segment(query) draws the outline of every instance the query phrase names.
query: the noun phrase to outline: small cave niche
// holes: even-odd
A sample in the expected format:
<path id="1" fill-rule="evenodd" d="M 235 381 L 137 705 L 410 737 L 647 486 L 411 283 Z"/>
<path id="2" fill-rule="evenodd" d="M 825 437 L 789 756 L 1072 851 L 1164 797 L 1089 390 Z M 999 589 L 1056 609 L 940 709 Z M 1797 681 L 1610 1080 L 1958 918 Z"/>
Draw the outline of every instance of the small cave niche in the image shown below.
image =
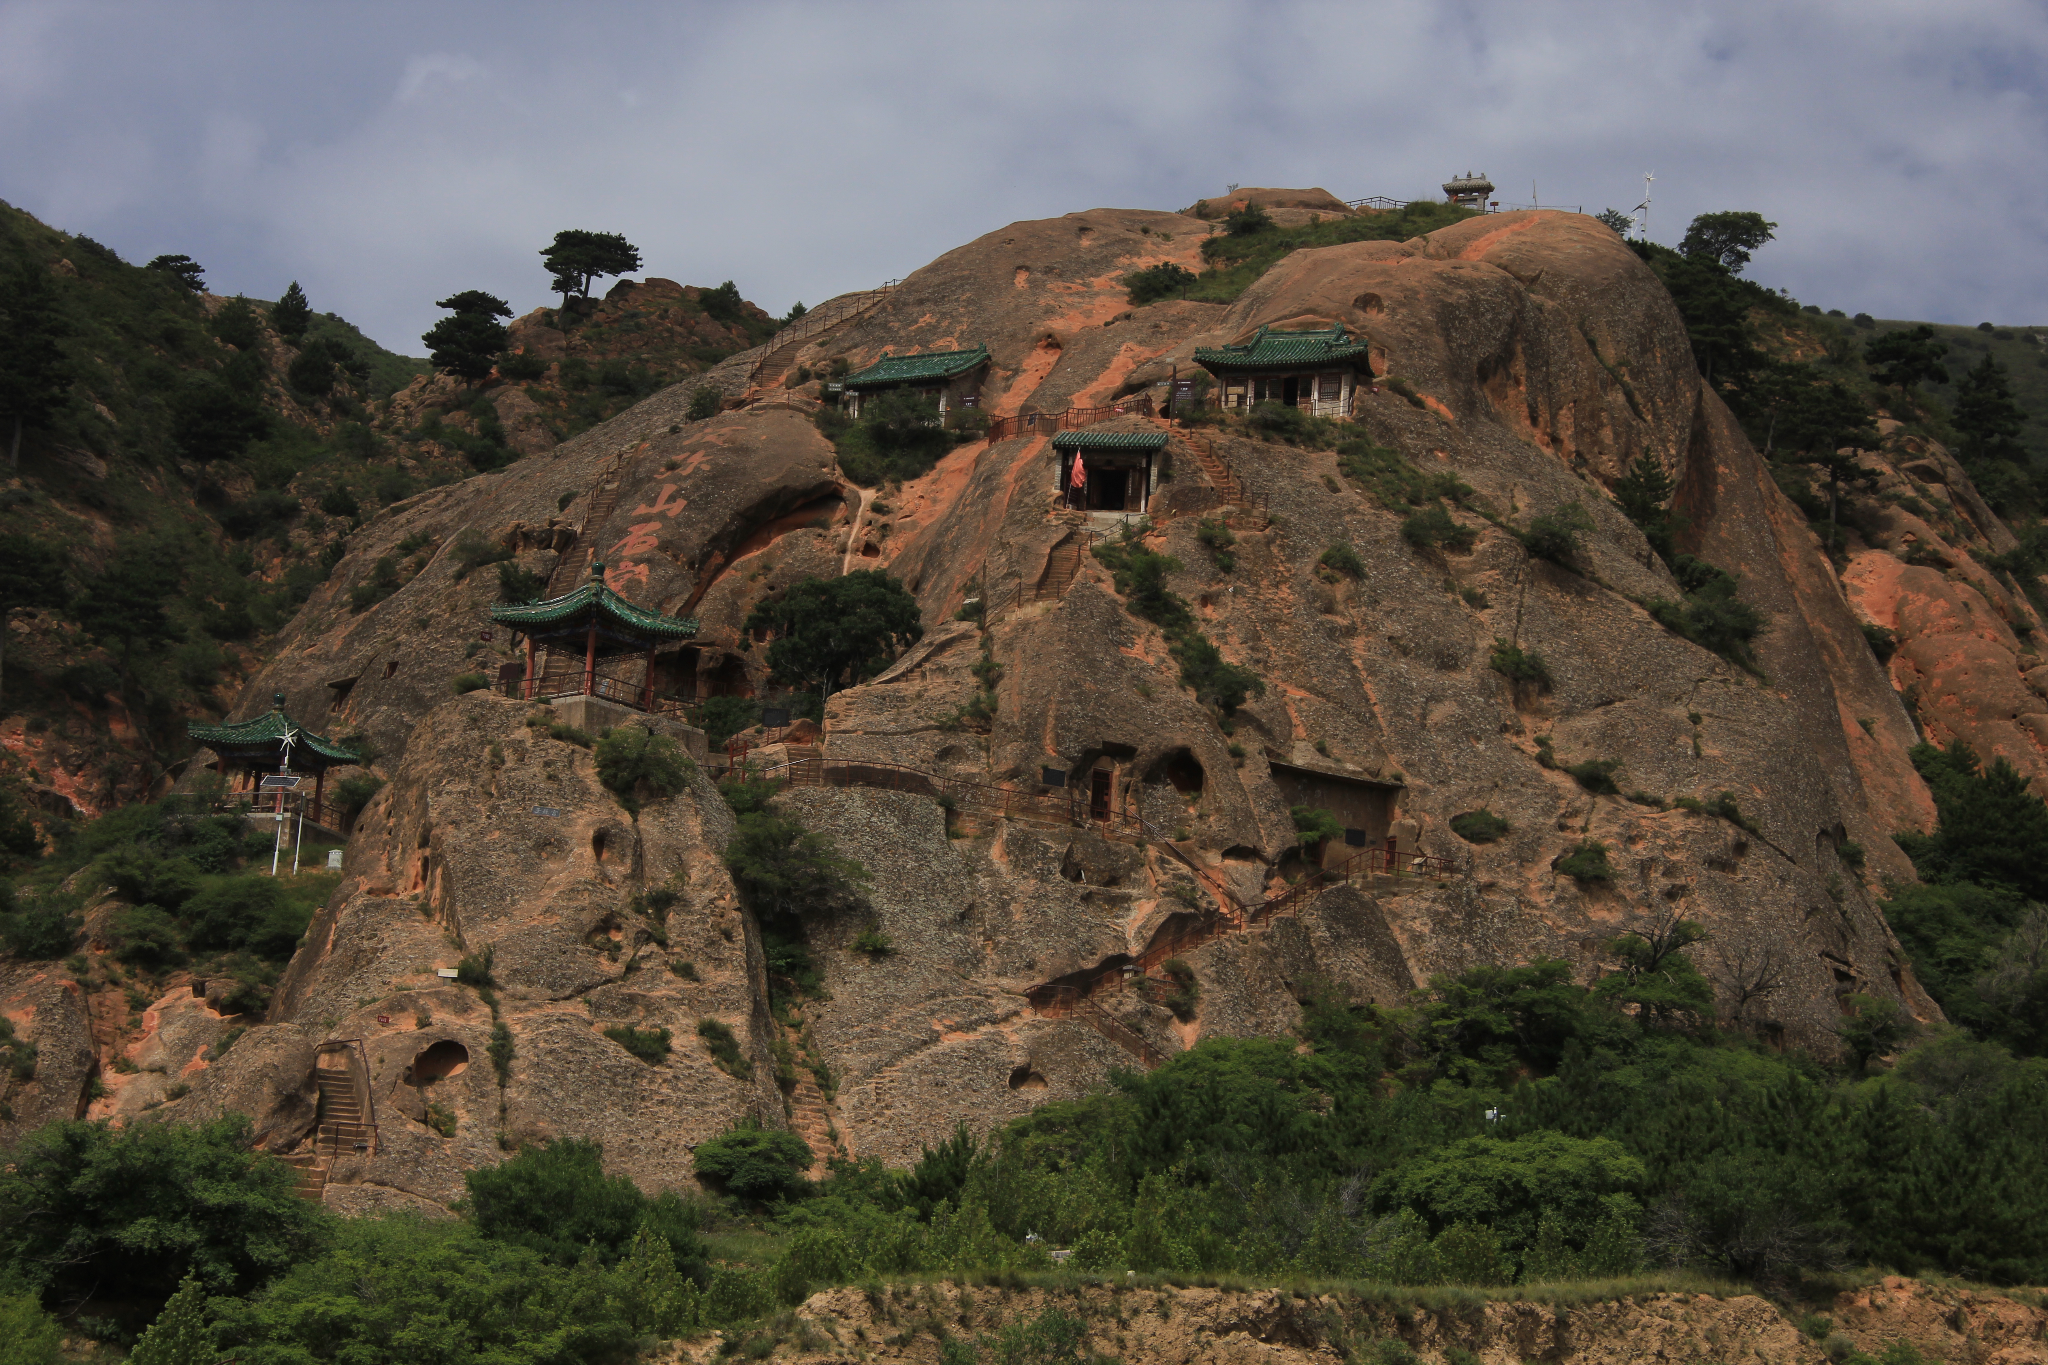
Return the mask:
<path id="1" fill-rule="evenodd" d="M 600 829 L 593 831 L 591 837 L 591 850 L 594 861 L 602 864 L 606 860 L 608 849 L 607 831 Z"/>
<path id="2" fill-rule="evenodd" d="M 1027 1062 L 1019 1065 L 1012 1069 L 1008 1081 L 1009 1088 L 1013 1090 L 1044 1090 L 1049 1086 L 1045 1077 Z"/>
<path id="3" fill-rule="evenodd" d="M 410 1069 L 413 1082 L 416 1086 L 425 1086 L 443 1078 L 458 1075 L 467 1069 L 470 1059 L 468 1049 L 461 1043 L 451 1039 L 445 1039 L 432 1044 L 416 1055 Z"/>
<path id="4" fill-rule="evenodd" d="M 1205 770 L 1188 748 L 1180 747 L 1170 751 L 1153 764 L 1146 777 L 1147 784 L 1155 784 L 1163 780 L 1184 798 L 1197 798 L 1202 794 L 1205 784 Z"/>

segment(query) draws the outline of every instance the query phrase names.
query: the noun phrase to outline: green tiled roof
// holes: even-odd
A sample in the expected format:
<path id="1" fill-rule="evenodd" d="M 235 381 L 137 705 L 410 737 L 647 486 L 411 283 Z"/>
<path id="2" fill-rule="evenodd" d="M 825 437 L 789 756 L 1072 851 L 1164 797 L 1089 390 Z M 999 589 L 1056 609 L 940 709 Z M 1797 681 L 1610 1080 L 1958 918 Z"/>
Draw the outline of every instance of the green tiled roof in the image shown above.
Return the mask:
<path id="1" fill-rule="evenodd" d="M 267 749 L 281 744 L 287 734 L 292 735 L 295 761 L 309 767 L 357 763 L 357 754 L 297 725 L 283 710 L 282 693 L 275 695 L 273 711 L 245 722 L 220 725 L 188 724 L 188 735 L 195 741 L 220 753 Z M 307 758 L 316 756 L 327 761 L 322 764 L 308 763 Z"/>
<path id="2" fill-rule="evenodd" d="M 636 606 L 606 587 L 600 579 L 594 578 L 572 592 L 556 598 L 529 604 L 492 606 L 489 619 L 531 633 L 534 629 L 566 624 L 593 612 L 607 618 L 611 624 L 625 632 L 665 640 L 680 640 L 695 637 L 699 624 L 695 619 L 671 617 Z"/>
<path id="3" fill-rule="evenodd" d="M 1210 370 L 1280 370 L 1321 368 L 1335 362 L 1366 358 L 1368 344 L 1350 339 L 1341 323 L 1323 331 L 1275 332 L 1263 326 L 1249 342 L 1215 348 L 1197 348 L 1194 353 L 1195 362 Z"/>
<path id="4" fill-rule="evenodd" d="M 884 357 L 869 367 L 846 377 L 842 382 L 844 388 L 851 390 L 880 387 L 916 382 L 942 381 L 968 372 L 987 362 L 990 357 L 984 344 L 973 349 Z"/>
<path id="5" fill-rule="evenodd" d="M 1083 429 L 1059 431 L 1054 437 L 1052 443 L 1055 449 L 1150 450 L 1159 449 L 1168 442 L 1168 434 L 1162 431 L 1100 431 Z"/>

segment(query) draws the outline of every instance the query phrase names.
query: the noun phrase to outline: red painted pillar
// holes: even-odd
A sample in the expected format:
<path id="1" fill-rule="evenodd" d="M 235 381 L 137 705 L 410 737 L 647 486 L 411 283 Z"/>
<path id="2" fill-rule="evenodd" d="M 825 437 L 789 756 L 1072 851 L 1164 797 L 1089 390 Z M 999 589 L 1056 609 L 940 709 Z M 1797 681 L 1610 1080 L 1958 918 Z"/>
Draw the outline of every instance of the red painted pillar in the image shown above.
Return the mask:
<path id="1" fill-rule="evenodd" d="M 584 695 L 595 695 L 595 669 L 597 638 L 597 628 L 594 614 L 587 635 L 586 659 Z"/>
<path id="2" fill-rule="evenodd" d="M 536 653 L 534 637 L 529 633 L 525 640 L 525 679 L 523 687 L 523 695 L 525 699 L 533 699 L 537 687 L 536 664 Z"/>

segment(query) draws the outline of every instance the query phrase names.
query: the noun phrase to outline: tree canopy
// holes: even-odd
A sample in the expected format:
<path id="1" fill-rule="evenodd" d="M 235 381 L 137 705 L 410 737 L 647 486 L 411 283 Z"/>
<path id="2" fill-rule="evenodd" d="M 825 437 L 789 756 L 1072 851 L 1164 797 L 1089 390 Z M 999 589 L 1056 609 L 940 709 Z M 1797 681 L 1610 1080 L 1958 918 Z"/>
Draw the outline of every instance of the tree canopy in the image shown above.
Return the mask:
<path id="1" fill-rule="evenodd" d="M 162 254 L 148 262 L 146 268 L 166 273 L 183 288 L 195 294 L 204 290 L 203 268 L 186 254 Z"/>
<path id="2" fill-rule="evenodd" d="M 269 319 L 273 327 L 286 342 L 296 345 L 303 339 L 312 319 L 312 311 L 300 283 L 293 279 L 284 293 L 269 311 Z"/>
<path id="3" fill-rule="evenodd" d="M 59 342 L 72 331 L 59 312 L 57 290 L 47 270 L 25 262 L 0 281 L 0 420 L 10 421 L 9 469 L 17 466 L 23 430 L 41 427 L 62 407 L 69 378 L 67 362 Z"/>
<path id="4" fill-rule="evenodd" d="M 923 632 L 918 604 L 897 579 L 882 570 L 860 570 L 835 579 L 807 578 L 754 608 L 745 622 L 746 630 L 773 632 L 767 659 L 775 675 L 792 683 L 818 683 L 825 692 L 860 681 L 920 638 Z"/>
<path id="5" fill-rule="evenodd" d="M 440 320 L 421 337 L 430 350 L 430 358 L 435 367 L 471 382 L 487 377 L 509 342 L 509 330 L 497 320 L 512 316 L 508 303 L 481 290 L 466 290 L 439 301 L 436 306 L 451 311 L 451 316 Z"/>
<path id="6" fill-rule="evenodd" d="M 1751 258 L 1751 253 L 1773 239 L 1776 223 L 1765 220 L 1761 214 L 1747 211 L 1725 211 L 1698 215 L 1692 221 L 1679 247 L 1681 254 L 1716 264 L 1732 273 L 1739 274 Z"/>
<path id="7" fill-rule="evenodd" d="M 1931 325 L 1922 324 L 1911 328 L 1889 332 L 1866 345 L 1864 358 L 1877 382 L 1887 387 L 1908 390 L 1923 382 L 1947 383 L 1950 376 L 1942 361 L 1949 349 L 1947 344 L 1938 340 Z"/>
<path id="8" fill-rule="evenodd" d="M 549 246 L 541 250 L 544 265 L 552 277 L 552 287 L 563 296 L 564 308 L 572 295 L 585 298 L 589 296 L 591 282 L 598 277 L 624 274 L 639 269 L 642 263 L 639 250 L 621 234 L 578 230 L 561 230 Z"/>

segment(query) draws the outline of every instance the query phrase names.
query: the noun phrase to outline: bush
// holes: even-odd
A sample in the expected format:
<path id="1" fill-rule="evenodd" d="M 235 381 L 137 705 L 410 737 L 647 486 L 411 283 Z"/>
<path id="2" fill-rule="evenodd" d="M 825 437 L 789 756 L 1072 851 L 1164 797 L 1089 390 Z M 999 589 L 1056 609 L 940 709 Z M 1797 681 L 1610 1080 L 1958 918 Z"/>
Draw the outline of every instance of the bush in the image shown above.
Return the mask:
<path id="1" fill-rule="evenodd" d="M 1897 650 L 1897 638 L 1893 630 L 1871 623 L 1866 622 L 1861 625 L 1862 632 L 1873 653 L 1880 664 L 1888 663 Z"/>
<path id="2" fill-rule="evenodd" d="M 553 739 L 587 749 L 593 749 L 597 740 L 583 729 L 563 722 L 550 722 L 545 727 L 547 735 Z"/>
<path id="3" fill-rule="evenodd" d="M 482 673 L 468 672 L 456 676 L 451 682 L 451 691 L 458 696 L 490 687 L 489 681 Z"/>
<path id="4" fill-rule="evenodd" d="M 487 1055 L 492 1063 L 497 1082 L 501 1089 L 509 1085 L 511 1077 L 511 1063 L 516 1057 L 516 1045 L 508 1027 L 502 1021 L 493 1024 L 490 1040 L 487 1046 Z"/>
<path id="5" fill-rule="evenodd" d="M 1181 958 L 1171 958 L 1160 965 L 1170 985 L 1160 1002 L 1183 1023 L 1192 1022 L 1198 1008 L 1201 992 L 1200 983 L 1192 967 Z"/>
<path id="6" fill-rule="evenodd" d="M 758 723 L 761 710 L 759 702 L 749 697 L 722 696 L 709 698 L 687 712 L 690 723 L 705 731 L 708 746 L 712 749 L 723 749 L 732 737 Z"/>
<path id="7" fill-rule="evenodd" d="M 1516 683 L 1531 683 L 1539 689 L 1548 689 L 1553 682 L 1542 656 L 1534 651 L 1525 651 L 1517 645 L 1496 637 L 1489 661 L 1489 668 Z"/>
<path id="8" fill-rule="evenodd" d="M 831 838 L 809 828 L 793 816 L 762 812 L 739 816 L 737 833 L 725 850 L 724 861 L 748 907 L 766 922 L 788 924 L 807 914 L 827 914 L 862 904 L 862 886 L 870 876 L 859 863 L 840 857 Z"/>
<path id="9" fill-rule="evenodd" d="M 1231 236 L 1245 236 L 1268 230 L 1274 226 L 1272 219 L 1263 207 L 1255 203 L 1249 203 L 1242 207 L 1229 211 L 1223 219 L 1226 233 Z"/>
<path id="10" fill-rule="evenodd" d="M 1127 274 L 1120 280 L 1126 289 L 1128 302 L 1134 306 L 1141 306 L 1160 300 L 1179 296 L 1198 279 L 1195 273 L 1173 263 L 1164 263 Z"/>
<path id="11" fill-rule="evenodd" d="M 630 813 L 637 813 L 643 800 L 661 800 L 685 790 L 696 767 L 674 740 L 638 725 L 614 726 L 594 747 L 598 777 Z"/>
<path id="12" fill-rule="evenodd" d="M 1586 760 L 1581 762 L 1564 766 L 1563 771 L 1575 779 L 1582 788 L 1596 794 L 1619 795 L 1618 785 L 1613 781 L 1612 774 L 1620 765 L 1619 760 Z"/>
<path id="13" fill-rule="evenodd" d="M 579 1139 L 562 1139 L 527 1148 L 499 1166 L 469 1171 L 465 1176 L 469 1214 L 477 1229 L 492 1239 L 529 1249 L 556 1265 L 575 1266 L 589 1253 L 608 1266 L 620 1261 L 642 1228 L 665 1239 L 679 1269 L 692 1270 L 702 1259 L 692 1231 L 693 1217 L 673 1192 L 651 1200 L 626 1175 L 607 1176 L 602 1169 L 602 1149 L 597 1143 Z"/>
<path id="14" fill-rule="evenodd" d="M 331 804 L 352 820 L 384 786 L 384 780 L 370 773 L 357 773 L 338 782 L 334 791 Z"/>
<path id="15" fill-rule="evenodd" d="M 907 390 L 890 390 L 865 396 L 857 423 L 836 423 L 827 434 L 834 440 L 842 470 L 851 481 L 870 488 L 892 480 L 906 481 L 922 476 L 955 445 L 952 436 L 941 425 L 936 400 L 921 399 Z"/>
<path id="16" fill-rule="evenodd" d="M 1249 697 L 1264 694 L 1264 683 L 1252 669 L 1225 661 L 1219 649 L 1201 633 L 1191 629 L 1170 640 L 1169 653 L 1180 665 L 1179 683 L 1193 691 L 1198 701 L 1217 708 L 1225 717 L 1238 709 Z"/>
<path id="17" fill-rule="evenodd" d="M 1769 624 L 1758 609 L 1739 599 L 1737 578 L 1700 559 L 1680 554 L 1673 562 L 1673 570 L 1686 592 L 1682 604 L 1658 598 L 1646 604 L 1647 610 L 1662 626 L 1743 667 L 1755 670 L 1748 646 Z"/>
<path id="18" fill-rule="evenodd" d="M 1494 814 L 1489 810 L 1482 808 L 1454 816 L 1449 823 L 1451 831 L 1469 843 L 1482 844 L 1495 842 L 1511 831 L 1511 825 L 1507 820 Z"/>
<path id="19" fill-rule="evenodd" d="M 875 928 L 869 928 L 861 931 L 855 938 L 851 946 L 854 951 L 866 954 L 872 958 L 878 958 L 892 954 L 894 950 L 892 941 L 886 934 Z"/>
<path id="20" fill-rule="evenodd" d="M 509 561 L 498 564 L 497 575 L 499 601 L 510 604 L 521 604 L 538 601 L 546 588 L 547 577 L 524 569 Z"/>
<path id="21" fill-rule="evenodd" d="M 1317 845 L 1329 839 L 1341 839 L 1345 830 L 1333 813 L 1325 809 L 1301 805 L 1292 807 L 1290 812 L 1297 834 L 1297 844 L 1304 848 Z"/>
<path id="22" fill-rule="evenodd" d="M 399 574 L 397 557 L 386 555 L 375 561 L 370 576 L 349 591 L 348 601 L 351 612 L 358 614 L 394 595 L 405 584 Z"/>
<path id="23" fill-rule="evenodd" d="M 1527 529 L 1517 534 L 1530 555 L 1570 568 L 1574 567 L 1581 551 L 1579 537 L 1596 529 L 1592 517 L 1580 503 L 1573 501 L 1533 518 Z"/>
<path id="24" fill-rule="evenodd" d="M 513 551 L 501 542 L 490 540 L 474 528 L 465 528 L 456 538 L 449 549 L 456 568 L 454 579 L 460 582 L 479 567 L 511 560 Z"/>
<path id="25" fill-rule="evenodd" d="M 1355 579 L 1362 579 L 1365 575 L 1365 566 L 1353 546 L 1346 541 L 1333 541 L 1323 552 L 1318 561 L 1324 567 Z"/>
<path id="26" fill-rule="evenodd" d="M 813 1156 L 802 1138 L 791 1132 L 761 1128 L 756 1120 L 747 1119 L 721 1135 L 698 1145 L 691 1154 L 697 1175 L 715 1180 L 729 1193 L 743 1199 L 765 1202 L 773 1197 L 800 1193 L 808 1184 L 801 1173 L 813 1164 Z"/>
<path id="27" fill-rule="evenodd" d="M 458 962 L 456 980 L 460 985 L 481 989 L 491 988 L 496 984 L 493 976 L 494 946 L 487 944 L 479 952 L 463 956 Z"/>
<path id="28" fill-rule="evenodd" d="M 714 386 L 701 386 L 694 390 L 686 415 L 687 419 L 693 421 L 701 421 L 716 415 L 721 409 L 723 398 L 721 391 Z"/>
<path id="29" fill-rule="evenodd" d="M 518 351 L 504 353 L 497 359 L 497 370 L 502 377 L 511 381 L 524 383 L 540 380 L 546 373 L 550 363 L 543 357 L 523 348 Z"/>
<path id="30" fill-rule="evenodd" d="M 1402 522 L 1401 533 L 1405 541 L 1420 548 L 1445 547 L 1456 553 L 1467 552 L 1476 541 L 1476 531 L 1456 522 L 1444 507 L 1438 503 L 1410 516 Z"/>
<path id="31" fill-rule="evenodd" d="M 743 1053 L 731 1029 L 719 1020 L 701 1019 L 697 1027 L 698 1036 L 705 1042 L 719 1068 L 736 1079 L 749 1080 L 753 1073 L 752 1063 Z M 690 979 L 694 979 L 695 973 L 692 967 Z"/>
<path id="32" fill-rule="evenodd" d="M 1611 880 L 1614 874 L 1604 843 L 1593 840 L 1585 840 L 1557 860 L 1553 865 L 1555 871 L 1583 883 Z"/>
<path id="33" fill-rule="evenodd" d="M 14 1273 L 53 1302 L 84 1303 L 118 1284 L 119 1298 L 155 1308 L 169 1299 L 189 1273 L 215 1294 L 242 1294 L 316 1254 L 329 1226 L 323 1213 L 295 1194 L 297 1174 L 279 1159 L 257 1151 L 248 1119 L 232 1114 L 201 1126 L 139 1123 L 121 1129 L 74 1119 L 52 1123 L 21 1140 L 0 1172 L 0 1225 L 8 1228 L 9 1256 Z"/>
<path id="34" fill-rule="evenodd" d="M 116 923 L 116 959 L 125 965 L 152 972 L 181 965 L 185 960 L 177 924 L 168 913 L 153 905 L 141 905 L 122 912 Z"/>
<path id="35" fill-rule="evenodd" d="M 292 903 L 277 880 L 260 875 L 230 879 L 196 894 L 183 909 L 190 927 L 186 939 L 192 948 L 235 951 L 243 950 L 265 960 L 281 961 L 291 956 L 313 915 L 309 906 Z"/>
<path id="36" fill-rule="evenodd" d="M 659 1027 L 645 1030 L 630 1026 L 618 1026 L 605 1029 L 604 1036 L 617 1043 L 628 1052 L 648 1065 L 659 1065 L 670 1055 L 671 1032 L 667 1029 Z"/>
<path id="37" fill-rule="evenodd" d="M 1229 549 L 1237 543 L 1237 539 L 1222 518 L 1201 518 L 1196 525 L 1196 539 L 1210 550 L 1216 567 L 1220 572 L 1229 573 L 1235 568 L 1235 557 Z"/>
<path id="38" fill-rule="evenodd" d="M 31 906 L 0 917 L 0 935 L 10 952 L 22 959 L 44 961 L 62 958 L 73 951 L 82 922 L 68 905 L 50 901 L 45 897 Z"/>
<path id="39" fill-rule="evenodd" d="M 59 1365 L 64 1359 L 61 1349 L 65 1336 L 62 1326 L 44 1311 L 33 1293 L 18 1293 L 0 1296 L 0 1340 L 6 1341 L 5 1358 L 9 1365 Z M 143 1365 L 142 1356 L 136 1355 L 129 1358 L 138 1365 Z"/>

